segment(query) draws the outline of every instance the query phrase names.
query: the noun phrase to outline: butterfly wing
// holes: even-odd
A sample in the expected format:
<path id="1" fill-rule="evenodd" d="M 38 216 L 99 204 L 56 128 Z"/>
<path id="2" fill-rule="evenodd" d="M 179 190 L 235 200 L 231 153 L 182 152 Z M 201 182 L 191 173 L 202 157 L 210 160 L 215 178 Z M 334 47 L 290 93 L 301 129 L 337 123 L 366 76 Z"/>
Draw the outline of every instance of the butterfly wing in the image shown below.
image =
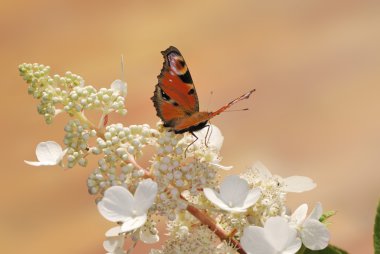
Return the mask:
<path id="1" fill-rule="evenodd" d="M 159 76 L 158 77 L 158 83 L 155 89 L 154 96 L 151 98 L 157 111 L 157 115 L 163 120 L 165 126 L 170 127 L 174 127 L 175 123 L 178 119 L 192 115 L 194 113 L 199 111 L 199 104 L 197 94 L 188 68 L 183 57 L 179 51 L 179 50 L 172 46 L 162 52 L 164 59 L 163 67 Z"/>

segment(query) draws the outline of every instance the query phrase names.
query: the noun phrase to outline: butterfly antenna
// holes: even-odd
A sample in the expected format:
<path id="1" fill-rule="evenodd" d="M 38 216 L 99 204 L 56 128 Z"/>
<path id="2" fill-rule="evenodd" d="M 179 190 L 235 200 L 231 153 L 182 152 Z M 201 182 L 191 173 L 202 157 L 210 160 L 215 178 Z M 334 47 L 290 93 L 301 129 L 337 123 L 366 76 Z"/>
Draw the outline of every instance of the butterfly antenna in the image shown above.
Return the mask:
<path id="1" fill-rule="evenodd" d="M 242 111 L 246 111 L 250 109 L 248 108 L 243 108 L 241 109 L 227 110 L 223 112 L 231 112 Z"/>
<path id="2" fill-rule="evenodd" d="M 121 56 L 121 60 L 120 58 L 121 62 L 120 61 L 121 65 L 121 70 L 120 79 L 125 82 L 126 81 L 125 72 L 124 57 L 122 53 Z"/>

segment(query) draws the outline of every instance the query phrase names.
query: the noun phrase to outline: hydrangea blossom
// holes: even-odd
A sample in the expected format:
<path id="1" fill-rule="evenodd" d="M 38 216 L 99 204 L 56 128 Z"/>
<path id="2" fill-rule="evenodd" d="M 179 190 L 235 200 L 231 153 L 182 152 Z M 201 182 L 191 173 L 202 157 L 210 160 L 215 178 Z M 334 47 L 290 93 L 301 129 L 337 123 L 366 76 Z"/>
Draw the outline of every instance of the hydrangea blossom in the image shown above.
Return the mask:
<path id="1" fill-rule="evenodd" d="M 227 252 L 222 252 L 214 247 L 218 241 L 217 237 L 206 226 L 190 227 L 182 226 L 173 232 L 168 240 L 161 250 L 152 249 L 148 254 L 175 254 L 184 253 L 188 254 L 203 253 L 224 254 Z"/>
<path id="2" fill-rule="evenodd" d="M 125 236 L 122 234 L 120 226 L 116 226 L 107 231 L 105 235 L 106 235 L 107 239 L 103 242 L 103 246 L 104 248 L 107 252 L 107 254 L 125 254 L 124 248 Z"/>
<path id="3" fill-rule="evenodd" d="M 320 203 L 317 203 L 310 215 L 306 217 L 308 209 L 307 204 L 303 204 L 296 209 L 290 218 L 290 225 L 297 229 L 303 243 L 308 249 L 313 250 L 321 250 L 327 247 L 328 243 L 330 239 L 330 235 L 327 229 L 326 225 L 319 221 L 322 215 L 322 207 Z"/>
<path id="4" fill-rule="evenodd" d="M 117 91 L 124 97 L 127 95 L 127 83 L 121 80 L 117 79 L 116 80 L 112 82 L 111 87 L 112 90 Z"/>
<path id="5" fill-rule="evenodd" d="M 210 165 L 214 166 L 215 168 L 225 170 L 229 170 L 233 168 L 232 166 L 225 166 L 220 164 L 221 158 L 219 154 L 223 144 L 224 138 L 220 130 L 217 126 L 210 124 L 209 126 L 202 129 L 194 133 L 199 138 L 195 140 L 195 136 L 188 136 L 194 141 L 195 141 L 190 149 L 196 153 L 202 153 L 204 160 L 208 161 Z"/>
<path id="6" fill-rule="evenodd" d="M 294 228 L 290 227 L 286 219 L 281 217 L 270 217 L 266 222 L 263 228 L 255 226 L 248 226 L 244 231 L 243 235 L 241 239 L 241 243 L 245 251 L 249 254 L 293 254 L 297 252 L 301 247 L 301 240 L 297 236 L 297 232 Z"/>
<path id="7" fill-rule="evenodd" d="M 66 151 L 67 150 L 63 151 L 61 146 L 57 143 L 53 141 L 49 141 L 45 142 L 41 142 L 37 145 L 36 150 L 36 154 L 38 161 L 23 161 L 26 163 L 33 166 L 48 166 L 57 165 L 61 163 L 62 159 L 66 152 Z"/>
<path id="8" fill-rule="evenodd" d="M 214 204 L 223 210 L 233 212 L 244 212 L 256 202 L 259 198 L 261 193 L 259 189 L 257 188 L 250 190 L 247 182 L 243 179 L 236 175 L 230 175 L 232 176 L 227 176 L 221 184 L 220 188 L 220 192 L 216 192 L 216 191 L 210 188 L 204 188 L 204 193 L 207 199 Z"/>
<path id="9" fill-rule="evenodd" d="M 276 175 L 272 175 L 272 174 L 262 162 L 259 161 L 254 164 L 253 168 L 259 173 L 261 179 L 263 180 L 267 180 L 272 178 L 277 180 L 280 186 L 281 186 L 281 190 L 287 192 L 295 192 L 299 193 L 307 191 L 314 189 L 316 185 L 313 181 L 313 180 L 308 177 L 302 176 L 292 176 L 284 178 L 280 176 Z"/>
<path id="10" fill-rule="evenodd" d="M 50 74 L 50 67 L 37 64 L 23 64 L 19 66 L 20 74 L 29 85 L 27 92 L 40 101 L 38 111 L 49 125 L 59 113 L 67 113 L 71 118 L 65 126 L 64 150 L 54 141 L 43 142 L 38 145 L 36 151 L 38 161 L 25 163 L 37 166 L 46 165 L 63 165 L 62 160 L 64 156 L 67 161 L 67 167 L 71 168 L 77 165 L 85 167 L 93 154 L 99 157 L 97 166 L 87 179 L 88 193 L 95 195 L 99 212 L 107 219 L 120 225 L 107 231 L 103 245 L 108 254 L 130 254 L 138 241 L 149 244 L 159 241 L 159 235 L 156 227 L 157 215 L 167 218 L 168 238 L 160 250 L 151 250 L 151 254 L 168 254 L 181 253 L 185 254 L 204 253 L 224 254 L 229 253 L 295 253 L 303 242 L 306 247 L 312 250 L 322 249 L 328 244 L 329 236 L 326 226 L 318 220 L 323 210 L 319 204 L 307 219 L 307 206 L 303 205 L 295 211 L 292 216 L 286 216 L 287 207 L 285 203 L 288 194 L 312 190 L 316 185 L 309 177 L 293 176 L 285 178 L 272 174 L 260 161 L 240 176 L 235 175 L 227 176 L 220 184 L 219 179 L 220 170 L 228 170 L 233 167 L 222 165 L 221 150 L 224 138 L 219 128 L 213 125 L 208 126 L 196 132 L 197 140 L 190 133 L 176 134 L 159 122 L 155 128 L 146 124 L 125 126 L 120 123 L 108 124 L 109 113 L 115 112 L 124 115 L 127 111 L 125 104 L 127 89 L 126 81 L 115 80 L 109 88 L 96 88 L 86 84 L 80 76 L 67 71 L 63 76 Z M 142 167 L 139 163 L 143 158 L 143 150 L 149 146 L 155 149 L 152 157 Z M 86 117 L 87 112 L 92 110 L 101 111 L 101 117 L 96 125 Z M 129 236 L 132 240 L 132 244 L 126 252 L 123 245 Z"/>
<path id="11" fill-rule="evenodd" d="M 98 204 L 98 209 L 102 216 L 108 220 L 114 222 L 122 222 L 121 231 L 126 232 L 131 231 L 142 226 L 146 222 L 148 209 L 152 206 L 157 194 L 157 184 L 150 179 L 140 181 L 135 193 L 134 196 L 125 188 L 120 186 L 114 186 L 107 189 L 102 200 Z"/>
<path id="12" fill-rule="evenodd" d="M 224 141 L 224 137 L 218 127 L 212 124 L 211 124 L 200 130 L 195 132 L 195 134 L 198 138 L 194 143 L 192 148 L 195 150 L 204 146 L 206 146 L 217 151 L 219 152 L 221 149 Z M 191 136 L 193 139 L 195 139 L 195 137 Z"/>
<path id="13" fill-rule="evenodd" d="M 153 233 L 149 230 L 145 229 L 140 229 L 139 234 L 139 239 L 143 242 L 147 244 L 151 244 L 155 243 L 159 241 L 159 237 L 157 233 L 158 233 L 157 231 Z"/>

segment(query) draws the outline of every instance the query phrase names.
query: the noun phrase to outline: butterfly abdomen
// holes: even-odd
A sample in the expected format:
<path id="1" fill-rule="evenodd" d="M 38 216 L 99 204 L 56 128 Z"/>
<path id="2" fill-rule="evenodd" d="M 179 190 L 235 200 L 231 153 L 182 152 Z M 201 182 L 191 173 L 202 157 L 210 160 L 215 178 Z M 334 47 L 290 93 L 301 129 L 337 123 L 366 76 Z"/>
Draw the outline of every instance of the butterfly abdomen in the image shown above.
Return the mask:
<path id="1" fill-rule="evenodd" d="M 174 132 L 177 133 L 192 132 L 200 130 L 205 127 L 210 118 L 210 113 L 206 112 L 196 112 L 191 115 L 187 117 L 178 119 L 175 122 L 174 128 Z"/>
<path id="2" fill-rule="evenodd" d="M 174 129 L 174 133 L 177 134 L 182 134 L 186 132 L 194 132 L 198 131 L 202 129 L 207 125 L 207 120 L 206 122 L 202 122 L 197 125 L 190 126 L 190 127 L 185 129 L 179 130 Z"/>

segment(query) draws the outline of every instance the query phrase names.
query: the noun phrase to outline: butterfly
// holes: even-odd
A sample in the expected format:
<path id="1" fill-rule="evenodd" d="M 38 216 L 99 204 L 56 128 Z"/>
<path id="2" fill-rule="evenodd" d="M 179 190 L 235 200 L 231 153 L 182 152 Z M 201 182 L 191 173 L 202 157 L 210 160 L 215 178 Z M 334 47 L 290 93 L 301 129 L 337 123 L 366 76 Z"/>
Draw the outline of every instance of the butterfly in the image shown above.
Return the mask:
<path id="1" fill-rule="evenodd" d="M 163 122 L 164 127 L 168 127 L 177 134 L 188 132 L 192 134 L 197 140 L 197 136 L 193 132 L 203 129 L 207 124 L 210 119 L 223 112 L 230 107 L 241 100 L 248 99 L 255 90 L 255 88 L 237 98 L 213 112 L 199 112 L 199 101 L 191 75 L 183 56 L 177 48 L 170 46 L 169 48 L 161 52 L 164 58 L 163 66 L 160 74 L 158 77 L 158 83 L 155 87 L 154 95 L 151 97 L 158 116 Z"/>

